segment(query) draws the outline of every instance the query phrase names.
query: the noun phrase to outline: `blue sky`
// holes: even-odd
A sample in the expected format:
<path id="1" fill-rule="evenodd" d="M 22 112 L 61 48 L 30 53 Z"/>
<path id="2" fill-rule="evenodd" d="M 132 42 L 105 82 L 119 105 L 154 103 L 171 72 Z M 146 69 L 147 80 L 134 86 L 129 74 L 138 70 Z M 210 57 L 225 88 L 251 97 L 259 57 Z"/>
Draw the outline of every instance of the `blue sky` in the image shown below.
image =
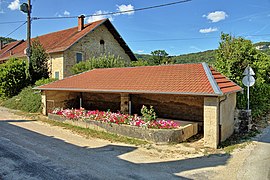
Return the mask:
<path id="1" fill-rule="evenodd" d="M 136 53 L 149 53 L 154 50 L 161 49 L 165 50 L 171 55 L 175 55 L 201 51 L 218 48 L 219 42 L 220 32 L 229 33 L 235 36 L 242 36 L 255 42 L 264 41 L 270 41 L 270 0 L 193 0 L 189 2 L 160 8 L 126 14 L 108 16 L 112 21 L 113 24 L 132 50 Z M 89 1 L 85 0 L 32 0 L 33 8 L 32 17 L 47 17 L 70 16 L 76 16 L 82 14 L 93 14 L 133 9 L 173 2 L 178 0 L 157 0 L 153 1 L 133 0 L 93 0 Z M 18 10 L 18 5 L 27 1 L 25 0 L 0 0 L 0 36 L 5 36 L 21 24 L 1 24 L 1 22 L 20 21 L 26 19 L 26 15 Z M 39 20 L 33 21 L 32 30 L 32 37 L 72 27 L 77 25 L 77 19 L 63 19 L 59 20 Z M 25 39 L 26 35 L 26 26 L 24 26 L 9 36 L 16 39 Z M 86 21 L 97 20 L 88 18 Z"/>

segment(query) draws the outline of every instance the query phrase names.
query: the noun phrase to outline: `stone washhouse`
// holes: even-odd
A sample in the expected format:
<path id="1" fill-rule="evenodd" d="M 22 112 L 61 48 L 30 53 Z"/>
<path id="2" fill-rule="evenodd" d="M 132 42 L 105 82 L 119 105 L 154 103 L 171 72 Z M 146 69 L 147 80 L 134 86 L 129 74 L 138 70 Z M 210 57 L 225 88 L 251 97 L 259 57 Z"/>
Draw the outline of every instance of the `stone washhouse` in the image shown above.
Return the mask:
<path id="1" fill-rule="evenodd" d="M 158 117 L 162 118 L 196 122 L 200 125 L 204 133 L 205 146 L 217 148 L 218 144 L 231 136 L 234 130 L 234 113 L 236 105 L 236 93 L 243 89 L 205 63 L 197 64 L 184 64 L 157 66 L 134 67 L 120 68 L 96 69 L 77 75 L 66 78 L 52 83 L 34 88 L 42 91 L 43 114 L 46 115 L 56 107 L 67 108 L 77 108 L 81 107 L 91 110 L 106 110 L 116 111 L 120 110 L 122 113 L 139 114 L 142 105 L 153 106 Z"/>

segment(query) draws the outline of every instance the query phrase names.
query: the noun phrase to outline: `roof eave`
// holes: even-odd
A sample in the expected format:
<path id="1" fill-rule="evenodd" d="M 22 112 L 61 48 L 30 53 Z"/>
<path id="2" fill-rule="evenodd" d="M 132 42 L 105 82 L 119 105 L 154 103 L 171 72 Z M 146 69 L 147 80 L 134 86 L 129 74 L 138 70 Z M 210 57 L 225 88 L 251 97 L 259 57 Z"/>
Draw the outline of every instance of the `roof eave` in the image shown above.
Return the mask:
<path id="1" fill-rule="evenodd" d="M 32 89 L 46 91 L 63 91 L 80 92 L 93 92 L 110 93 L 130 93 L 147 94 L 167 94 L 180 95 L 184 95 L 209 96 L 218 96 L 220 95 L 209 93 L 197 92 L 199 93 L 193 92 L 171 92 L 153 91 L 135 90 L 109 90 L 91 89 L 93 90 L 88 89 L 84 89 L 68 88 L 48 88 L 36 87 Z"/>

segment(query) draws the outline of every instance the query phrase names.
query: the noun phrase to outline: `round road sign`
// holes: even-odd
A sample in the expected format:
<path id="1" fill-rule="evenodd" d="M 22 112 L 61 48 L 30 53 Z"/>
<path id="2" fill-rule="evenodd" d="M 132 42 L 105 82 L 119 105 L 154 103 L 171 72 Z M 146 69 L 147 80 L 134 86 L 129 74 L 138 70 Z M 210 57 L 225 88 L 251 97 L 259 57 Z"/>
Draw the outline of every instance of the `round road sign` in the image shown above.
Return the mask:
<path id="1" fill-rule="evenodd" d="M 243 80 L 242 81 L 245 86 L 250 87 L 254 85 L 255 83 L 255 78 L 252 76 L 244 76 Z"/>

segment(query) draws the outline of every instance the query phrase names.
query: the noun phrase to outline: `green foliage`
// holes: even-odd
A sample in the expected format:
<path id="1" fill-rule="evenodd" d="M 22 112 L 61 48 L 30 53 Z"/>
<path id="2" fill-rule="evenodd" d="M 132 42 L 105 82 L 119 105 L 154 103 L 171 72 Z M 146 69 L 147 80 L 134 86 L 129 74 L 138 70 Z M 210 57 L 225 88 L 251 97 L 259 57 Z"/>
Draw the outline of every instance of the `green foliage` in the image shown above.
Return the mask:
<path id="1" fill-rule="evenodd" d="M 255 85 L 250 88 L 250 105 L 254 116 L 258 117 L 270 109 L 270 60 L 269 56 L 257 50 L 256 49 L 249 40 L 246 40 L 240 37 L 238 38 L 233 37 L 228 34 L 221 34 L 221 41 L 219 47 L 217 51 L 217 60 L 215 66 L 217 70 L 242 87 L 245 87 L 242 83 L 243 73 L 245 68 L 249 65 L 251 66 L 256 74 L 255 77 L 256 81 Z M 246 96 L 246 87 L 243 93 L 237 95 L 237 108 L 245 109 L 247 101 Z"/>
<path id="2" fill-rule="evenodd" d="M 24 61 L 15 59 L 10 59 L 5 63 L 0 65 L 0 96 L 5 97 L 11 97 L 18 94 L 22 89 L 30 84 L 30 83 L 26 78 L 25 70 L 26 66 L 26 64 Z"/>
<path id="3" fill-rule="evenodd" d="M 5 107 L 13 109 L 21 110 L 27 112 L 33 113 L 37 112 L 41 112 L 42 107 L 41 102 L 41 97 L 40 93 L 36 93 L 30 86 L 28 87 L 23 89 L 18 95 L 13 97 L 10 99 L 6 100 L 3 104 Z"/>
<path id="4" fill-rule="evenodd" d="M 132 61 L 131 64 L 132 67 L 139 66 L 149 66 L 149 65 L 148 61 L 139 59 L 139 60 L 136 61 Z"/>
<path id="5" fill-rule="evenodd" d="M 0 40 L 5 44 L 16 41 L 15 39 L 10 38 L 0 37 Z"/>
<path id="6" fill-rule="evenodd" d="M 143 105 L 141 109 L 141 113 L 143 117 L 142 119 L 146 122 L 156 120 L 157 117 L 155 112 L 152 105 L 151 107 L 150 105 L 150 109 L 149 109 L 145 106 Z"/>
<path id="7" fill-rule="evenodd" d="M 35 82 L 35 86 L 39 86 L 50 83 L 56 81 L 56 79 L 49 78 L 45 79 L 46 78 L 41 78 L 41 79 Z"/>
<path id="8" fill-rule="evenodd" d="M 155 65 L 166 64 L 167 64 L 169 60 L 168 55 L 168 53 L 164 50 L 156 50 L 151 52 L 152 57 L 151 60 L 151 64 Z"/>
<path id="9" fill-rule="evenodd" d="M 83 61 L 79 63 L 74 65 L 71 70 L 73 74 L 77 74 L 80 73 L 97 68 L 105 68 L 122 67 L 126 67 L 129 65 L 126 61 L 119 57 L 115 57 L 114 55 L 108 54 L 110 55 L 105 55 L 97 57 L 93 57 L 90 59 L 86 61 Z"/>
<path id="10" fill-rule="evenodd" d="M 32 42 L 31 55 L 30 60 L 31 58 L 31 75 L 33 85 L 37 80 L 38 80 L 42 78 L 49 78 L 48 63 L 48 57 L 49 57 L 39 40 L 38 39 Z"/>
<path id="11" fill-rule="evenodd" d="M 206 51 L 195 53 L 186 54 L 182 55 L 176 56 L 171 57 L 173 61 L 177 64 L 194 63 L 198 63 L 205 62 L 209 64 L 214 64 L 216 59 L 215 54 L 216 56 L 216 50 L 209 50 L 207 51 Z"/>

